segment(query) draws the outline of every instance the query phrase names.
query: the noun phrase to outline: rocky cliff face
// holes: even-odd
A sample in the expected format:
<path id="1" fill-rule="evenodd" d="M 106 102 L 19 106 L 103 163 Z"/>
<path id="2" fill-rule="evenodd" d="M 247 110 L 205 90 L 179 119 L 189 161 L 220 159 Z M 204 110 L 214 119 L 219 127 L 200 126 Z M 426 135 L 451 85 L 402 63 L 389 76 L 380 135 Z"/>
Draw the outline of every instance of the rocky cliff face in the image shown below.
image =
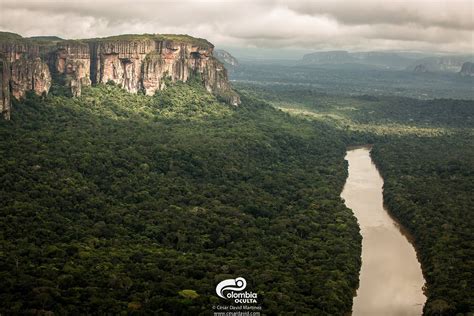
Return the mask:
<path id="1" fill-rule="evenodd" d="M 470 62 L 464 62 L 459 73 L 463 76 L 474 76 L 474 63 Z"/>
<path id="2" fill-rule="evenodd" d="M 14 61 L 11 65 L 11 70 L 10 87 L 12 96 L 18 99 L 23 98 L 27 91 L 33 91 L 38 95 L 47 94 L 51 86 L 51 75 L 48 66 L 38 57 L 30 59 L 21 59 Z"/>
<path id="3" fill-rule="evenodd" d="M 228 52 L 224 50 L 220 49 L 216 50 L 215 50 L 214 54 L 217 59 L 223 63 L 226 67 L 230 67 L 232 69 L 238 67 L 239 63 L 237 59 Z"/>
<path id="4" fill-rule="evenodd" d="M 213 45 L 204 40 L 182 35 L 129 35 L 98 39 L 74 41 L 35 39 L 24 39 L 17 35 L 13 37 L 0 32 L 0 52 L 2 88 L 1 101 L 1 109 L 7 119 L 10 115 L 10 96 L 19 99 L 23 98 L 27 91 L 33 91 L 39 95 L 48 94 L 52 82 L 69 87 L 72 96 L 80 96 L 83 86 L 113 82 L 131 93 L 141 92 L 152 96 L 156 91 L 166 88 L 166 82 L 187 81 L 194 75 L 199 75 L 205 87 L 209 92 L 217 95 L 233 105 L 238 105 L 240 101 L 239 96 L 232 90 L 228 81 L 227 72 L 222 63 L 213 56 Z"/>
<path id="5" fill-rule="evenodd" d="M 1 114 L 5 119 L 9 120 L 10 118 L 11 105 L 10 92 L 10 71 L 5 70 L 10 68 L 8 61 L 4 59 L 0 59 L 0 110 Z"/>
<path id="6" fill-rule="evenodd" d="M 10 42 L 0 42 L 0 46 L 1 82 L 2 91 L 1 102 L 1 108 L 4 119 L 9 119 L 11 110 L 11 97 L 18 99 L 23 98 L 27 91 L 34 91 L 37 95 L 47 94 L 51 86 L 52 80 L 48 65 L 41 59 L 41 51 L 39 46 L 19 41 L 14 41 Z"/>
<path id="7" fill-rule="evenodd" d="M 105 83 L 112 81 L 130 92 L 144 91 L 148 95 L 152 95 L 158 90 L 165 88 L 165 78 L 168 77 L 172 82 L 179 81 L 187 82 L 193 74 L 200 74 L 204 85 L 208 91 L 222 96 L 227 92 L 232 92 L 229 85 L 225 68 L 213 56 L 213 46 L 198 45 L 191 43 L 180 42 L 165 40 L 148 40 L 126 41 L 118 41 L 91 43 L 91 49 L 95 62 L 91 69 L 92 83 Z M 237 99 L 228 101 L 234 104 L 238 103 Z"/>
<path id="8" fill-rule="evenodd" d="M 90 73 L 91 59 L 89 45 L 85 43 L 70 41 L 66 41 L 57 43 L 57 46 L 50 55 L 50 67 L 52 68 L 55 75 L 60 76 L 64 79 L 64 84 L 70 88 L 72 96 L 80 96 L 82 86 L 87 86 L 91 85 Z"/>

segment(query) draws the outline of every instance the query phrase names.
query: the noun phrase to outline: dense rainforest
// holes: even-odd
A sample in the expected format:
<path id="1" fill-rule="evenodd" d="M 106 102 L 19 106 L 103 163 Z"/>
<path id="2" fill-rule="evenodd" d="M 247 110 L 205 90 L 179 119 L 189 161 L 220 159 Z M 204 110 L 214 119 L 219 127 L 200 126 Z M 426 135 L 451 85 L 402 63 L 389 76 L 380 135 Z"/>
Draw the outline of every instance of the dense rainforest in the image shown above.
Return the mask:
<path id="1" fill-rule="evenodd" d="M 242 82 L 237 84 L 243 93 L 268 100 L 276 107 L 307 120 L 326 122 L 346 134 L 348 144 L 373 144 L 372 156 L 384 178 L 384 199 L 391 213 L 414 236 L 414 241 L 427 283 L 425 291 L 427 301 L 424 307 L 424 315 L 470 315 L 474 310 L 474 230 L 474 197 L 474 101 L 468 100 L 444 99 L 424 100 L 393 96 L 380 96 L 360 95 L 350 96 L 328 94 L 321 90 L 302 85 L 288 86 Z"/>
<path id="2" fill-rule="evenodd" d="M 242 61 L 231 74 L 231 79 L 257 86 L 268 85 L 278 89 L 292 88 L 296 92 L 302 88 L 311 89 L 316 89 L 321 92 L 328 93 L 338 96 L 345 95 L 351 96 L 367 94 L 373 96 L 384 96 L 388 95 L 421 99 L 449 98 L 454 99 L 474 99 L 472 89 L 474 82 L 474 77 L 467 76 L 463 77 L 455 73 L 415 73 L 411 71 L 397 71 L 380 68 L 368 68 L 346 64 L 339 67 L 332 67 L 328 65 L 313 65 L 301 64 L 296 61 L 282 60 L 264 61 L 260 59 Z"/>
<path id="3" fill-rule="evenodd" d="M 460 313 L 466 314 L 474 310 L 474 277 L 473 273 L 474 261 L 473 233 L 474 221 L 473 207 L 474 203 L 474 146 L 472 134 L 458 134 L 442 137 L 402 137 L 378 142 L 371 153 L 385 180 L 384 191 L 384 201 L 398 220 L 414 235 L 418 253 L 428 285 L 426 294 L 429 299 L 424 309 L 425 315 L 456 315 Z"/>
<path id="4" fill-rule="evenodd" d="M 352 298 L 357 287 L 360 265 L 361 239 L 356 219 L 339 197 L 347 172 L 344 157 L 347 140 L 343 132 L 325 123 L 296 118 L 250 96 L 242 95 L 242 106 L 235 108 L 224 104 L 208 93 L 196 81 L 189 84 L 179 83 L 152 97 L 130 94 L 113 85 L 85 88 L 80 98 L 65 97 L 59 87 L 53 87 L 53 93 L 43 99 L 30 94 L 23 102 L 15 102 L 12 120 L 0 122 L 0 297 L 0 314 L 116 314 L 207 315 L 219 300 L 214 289 L 221 280 L 240 276 L 246 278 L 248 290 L 258 293 L 258 301 L 267 315 L 286 314 L 341 315 L 351 310 Z"/>
<path id="5" fill-rule="evenodd" d="M 0 121 L 0 302 L 0 314 L 115 314 L 208 315 L 220 300 L 215 294 L 215 287 L 221 280 L 242 276 L 248 281 L 247 290 L 258 293 L 258 303 L 267 315 L 287 314 L 342 315 L 350 311 L 360 268 L 361 239 L 356 220 L 339 196 L 347 175 L 347 165 L 344 159 L 346 145 L 374 143 L 372 155 L 385 180 L 384 197 L 391 213 L 412 233 L 427 284 L 424 315 L 467 315 L 474 311 L 473 213 L 474 153 L 473 143 L 474 101 L 451 99 L 437 91 L 444 99 L 418 99 L 397 96 L 405 89 L 389 95 L 351 86 L 347 94 L 308 85 L 309 75 L 302 69 L 304 84 L 269 83 L 269 74 L 277 80 L 281 73 L 267 66 L 262 82 L 245 80 L 235 83 L 243 101 L 240 107 L 228 106 L 204 90 L 198 80 L 173 85 L 152 97 L 130 94 L 111 84 L 85 88 L 81 97 L 72 99 L 61 86 L 53 86 L 51 95 L 42 98 L 32 95 L 14 105 L 12 121 Z M 413 96 L 429 92 L 423 84 L 406 94 Z M 291 83 L 300 75 L 290 72 Z"/>

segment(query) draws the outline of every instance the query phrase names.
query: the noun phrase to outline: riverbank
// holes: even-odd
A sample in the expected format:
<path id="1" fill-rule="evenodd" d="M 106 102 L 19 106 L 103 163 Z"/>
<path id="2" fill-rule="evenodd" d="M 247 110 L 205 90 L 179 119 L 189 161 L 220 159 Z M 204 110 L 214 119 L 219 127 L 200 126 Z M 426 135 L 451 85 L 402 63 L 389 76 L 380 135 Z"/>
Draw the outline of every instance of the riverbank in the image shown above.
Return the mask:
<path id="1" fill-rule="evenodd" d="M 383 186 L 383 180 L 370 156 L 371 145 L 349 147 L 345 156 L 349 163 L 349 175 L 341 195 L 348 208 L 352 209 L 358 220 L 363 238 L 362 243 L 362 267 L 360 273 L 360 285 L 354 300 L 353 315 L 421 315 L 424 303 L 426 299 L 422 289 L 425 282 L 415 250 L 407 237 L 407 233 L 399 223 L 391 217 L 384 207 L 382 190 Z"/>

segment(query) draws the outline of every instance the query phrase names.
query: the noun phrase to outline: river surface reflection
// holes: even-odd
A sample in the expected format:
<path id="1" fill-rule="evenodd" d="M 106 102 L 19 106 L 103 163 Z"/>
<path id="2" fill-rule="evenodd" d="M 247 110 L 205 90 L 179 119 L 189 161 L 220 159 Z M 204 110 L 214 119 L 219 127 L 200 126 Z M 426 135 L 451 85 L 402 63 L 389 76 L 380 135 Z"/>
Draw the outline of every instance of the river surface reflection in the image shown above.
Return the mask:
<path id="1" fill-rule="evenodd" d="M 353 316 L 402 316 L 421 315 L 426 298 L 423 293 L 422 288 L 425 282 L 414 248 L 398 225 L 388 214 L 383 204 L 383 181 L 370 156 L 370 147 L 361 147 L 348 150 L 346 156 L 349 163 L 349 175 L 341 195 L 347 207 L 352 209 L 360 225 L 362 237 L 362 265 L 360 273 L 360 285 L 353 303 Z"/>

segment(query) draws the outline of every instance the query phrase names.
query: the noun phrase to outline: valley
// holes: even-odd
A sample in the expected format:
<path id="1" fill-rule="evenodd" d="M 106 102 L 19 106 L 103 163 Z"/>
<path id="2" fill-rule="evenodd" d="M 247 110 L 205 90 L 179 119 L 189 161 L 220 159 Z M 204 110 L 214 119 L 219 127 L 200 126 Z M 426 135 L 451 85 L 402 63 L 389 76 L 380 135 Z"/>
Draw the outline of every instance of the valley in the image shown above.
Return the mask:
<path id="1" fill-rule="evenodd" d="M 362 146 L 348 149 L 346 156 L 349 166 L 349 175 L 341 195 L 347 207 L 353 210 L 361 228 L 362 242 L 362 265 L 360 273 L 360 285 L 354 298 L 353 315 L 388 315 L 421 315 L 426 298 L 423 292 L 425 283 L 415 250 L 410 241 L 412 237 L 395 221 L 391 217 L 383 205 L 383 180 L 377 170 L 370 157 L 371 146 Z"/>
<path id="2" fill-rule="evenodd" d="M 234 82 L 240 93 L 265 98 L 275 107 L 293 116 L 314 122 L 324 122 L 342 133 L 347 145 L 373 144 L 371 156 L 385 181 L 384 188 L 384 201 L 390 213 L 413 236 L 426 283 L 425 293 L 428 298 L 423 308 L 423 315 L 451 315 L 468 313 L 473 309 L 472 262 L 468 259 L 473 250 L 468 241 L 472 239 L 471 227 L 474 222 L 472 210 L 474 203 L 470 193 L 473 189 L 474 121 L 474 105 L 472 100 L 450 99 L 445 95 L 439 95 L 442 99 L 436 99 L 439 91 L 429 97 L 433 99 L 399 97 L 390 93 L 391 84 L 386 91 L 386 95 L 348 94 L 342 88 L 339 94 L 326 92 L 321 88 L 295 83 L 289 86 L 261 81 L 253 84 L 245 80 Z M 472 96 L 471 88 L 459 92 Z M 414 85 L 410 91 L 418 90 L 418 86 Z"/>
<path id="3" fill-rule="evenodd" d="M 389 308 L 415 315 L 468 315 L 474 310 L 473 245 L 474 124 L 473 77 L 452 73 L 414 73 L 396 70 L 367 69 L 358 65 L 343 69 L 239 61 L 223 51 L 218 53 L 231 68 L 229 82 L 224 64 L 215 59 L 212 43 L 183 35 L 124 35 L 69 43 L 58 38 L 21 38 L 3 35 L 1 91 L 4 120 L 0 120 L 0 285 L 0 314 L 120 314 L 209 315 L 223 300 L 216 295 L 216 285 L 222 281 L 244 276 L 248 290 L 258 294 L 256 301 L 265 315 L 366 315 L 370 300 L 379 294 L 375 287 L 366 292 L 367 283 L 364 248 L 369 239 L 360 213 L 375 206 L 395 233 L 393 223 L 383 211 L 382 201 L 393 218 L 411 235 L 418 259 L 409 243 L 398 234 L 402 246 L 386 246 L 392 249 L 404 249 L 406 257 L 394 267 L 394 283 L 408 286 L 401 273 L 415 270 L 414 294 L 408 299 L 389 291 L 373 314 L 383 313 Z M 373 176 L 375 187 L 376 200 L 360 207 L 352 203 L 343 186 L 350 186 L 355 174 Z M 347 152 L 348 147 L 371 144 L 371 152 Z M 353 173 L 358 158 L 367 163 Z M 390 307 L 381 303 L 398 302 Z"/>

